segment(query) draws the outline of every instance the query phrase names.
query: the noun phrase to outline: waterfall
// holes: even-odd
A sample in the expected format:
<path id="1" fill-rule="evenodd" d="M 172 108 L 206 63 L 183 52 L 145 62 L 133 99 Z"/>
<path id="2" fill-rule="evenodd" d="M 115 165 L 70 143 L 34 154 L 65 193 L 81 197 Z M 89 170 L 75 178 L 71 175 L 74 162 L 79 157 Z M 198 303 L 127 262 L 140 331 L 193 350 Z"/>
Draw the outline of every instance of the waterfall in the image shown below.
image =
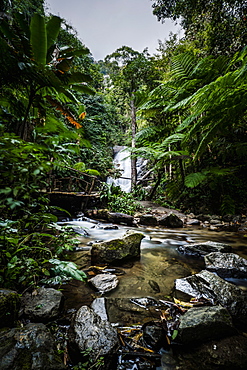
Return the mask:
<path id="1" fill-rule="evenodd" d="M 117 179 L 110 178 L 112 177 L 107 178 L 107 182 L 108 184 L 112 184 L 112 183 L 116 186 L 120 186 L 121 190 L 122 190 L 127 193 L 131 191 L 131 160 L 129 154 L 127 150 L 126 151 L 127 147 L 123 146 L 118 146 L 114 147 L 114 154 L 115 152 L 113 163 L 114 161 L 114 167 L 121 170 L 121 177 Z"/>
<path id="2" fill-rule="evenodd" d="M 107 178 L 107 183 L 110 184 L 114 183 L 113 184 L 120 187 L 123 192 L 129 193 L 131 190 L 131 163 L 130 154 L 128 151 L 126 146 L 115 146 L 113 149 L 115 153 L 113 163 L 114 161 L 114 167 L 121 170 L 121 177 L 117 179 L 110 178 L 112 177 Z M 137 161 L 137 179 L 145 167 L 147 163 L 147 160 L 143 160 L 142 158 L 138 158 Z"/>

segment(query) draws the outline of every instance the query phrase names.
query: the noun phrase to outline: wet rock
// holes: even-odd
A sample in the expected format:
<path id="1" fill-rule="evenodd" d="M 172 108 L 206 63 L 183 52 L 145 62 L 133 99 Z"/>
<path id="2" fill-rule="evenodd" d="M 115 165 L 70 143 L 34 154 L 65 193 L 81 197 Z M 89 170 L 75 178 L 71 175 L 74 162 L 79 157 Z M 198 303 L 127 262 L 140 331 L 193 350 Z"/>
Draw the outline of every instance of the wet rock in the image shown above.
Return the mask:
<path id="1" fill-rule="evenodd" d="M 154 215 L 150 214 L 145 214 L 140 216 L 140 224 L 148 226 L 157 226 L 158 224 L 157 218 Z"/>
<path id="2" fill-rule="evenodd" d="M 116 230 L 120 228 L 116 225 L 107 225 L 102 228 L 105 230 Z"/>
<path id="3" fill-rule="evenodd" d="M 34 324 L 32 323 L 20 328 L 9 329 L 0 331 L 0 366 L 1 370 L 16 370 L 20 369 L 31 370 L 60 370 L 65 369 L 65 366 L 57 353 L 54 340 L 48 329 L 41 323 Z"/>
<path id="4" fill-rule="evenodd" d="M 182 228 L 183 226 L 183 221 L 175 214 L 172 213 L 166 216 L 162 216 L 164 217 L 159 218 L 158 222 L 159 226 L 164 226 L 174 228 Z"/>
<path id="5" fill-rule="evenodd" d="M 205 265 L 206 269 L 212 272 L 216 272 L 220 277 L 245 278 L 247 278 L 247 260 L 233 253 L 224 253 L 217 252 L 208 254 L 204 257 Z"/>
<path id="6" fill-rule="evenodd" d="M 149 297 L 145 297 L 141 298 L 132 298 L 131 297 L 130 302 L 133 303 L 138 306 L 146 309 L 152 306 L 159 307 L 157 306 L 161 306 L 160 305 L 159 301 L 153 298 Z"/>
<path id="7" fill-rule="evenodd" d="M 105 220 L 108 220 L 108 216 L 109 212 L 108 209 L 96 209 L 92 210 L 88 209 L 90 210 L 85 211 L 86 216 L 90 217 L 89 218 Z"/>
<path id="8" fill-rule="evenodd" d="M 108 220 L 113 223 L 119 224 L 123 224 L 128 226 L 132 226 L 133 224 L 134 218 L 133 216 L 121 213 L 117 213 L 109 212 L 108 216 Z"/>
<path id="9" fill-rule="evenodd" d="M 215 306 L 211 307 L 202 307 L 192 308 L 188 310 L 185 314 L 180 317 L 180 323 L 178 331 L 178 335 L 177 340 L 182 343 L 186 344 L 190 343 L 194 343 L 205 342 L 210 340 L 217 339 L 235 334 L 236 334 L 236 330 L 233 326 L 231 317 L 227 310 L 221 306 Z"/>
<path id="10" fill-rule="evenodd" d="M 223 243 L 220 243 L 209 241 L 206 242 L 189 244 L 185 245 L 182 245 L 177 248 L 180 253 L 190 256 L 197 257 L 202 257 L 208 254 L 213 252 L 217 252 L 226 253 L 231 252 L 232 248 L 228 245 Z"/>
<path id="11" fill-rule="evenodd" d="M 208 221 L 210 221 L 211 217 L 212 216 L 204 214 L 200 214 L 196 216 L 197 219 L 203 222 Z"/>
<path id="12" fill-rule="evenodd" d="M 14 326 L 18 318 L 18 314 L 20 307 L 20 299 L 18 293 L 14 291 L 6 289 L 0 289 L 0 328 L 5 327 L 10 327 Z"/>
<path id="13" fill-rule="evenodd" d="M 247 327 L 247 298 L 241 289 L 234 285 L 225 281 L 213 273 L 204 270 L 199 273 L 185 278 L 175 280 L 175 288 L 178 292 L 182 292 L 192 297 L 203 297 L 211 300 L 213 303 L 221 305 L 227 309 L 231 315 L 235 323 L 239 326 Z"/>
<path id="14" fill-rule="evenodd" d="M 96 314 L 101 317 L 102 320 L 108 320 L 108 316 L 106 310 L 106 305 L 105 298 L 101 297 L 102 298 L 97 298 L 92 302 L 91 307 L 95 313 Z"/>
<path id="15" fill-rule="evenodd" d="M 187 226 L 199 226 L 201 222 L 199 221 L 201 220 L 195 219 L 188 219 L 186 223 Z"/>
<path id="16" fill-rule="evenodd" d="M 142 328 L 143 330 L 143 338 L 147 345 L 151 347 L 152 349 L 157 350 L 158 350 L 165 346 L 167 342 L 166 339 L 166 333 L 161 324 L 157 322 L 158 323 L 153 322 L 149 322 L 149 323 L 144 324 Z"/>
<path id="17" fill-rule="evenodd" d="M 208 229 L 210 231 L 218 231 L 218 226 L 210 225 Z"/>
<path id="18" fill-rule="evenodd" d="M 80 357 L 80 353 L 86 350 L 91 349 L 91 356 L 95 359 L 99 356 L 108 354 L 113 353 L 118 344 L 117 330 L 111 326 L 109 322 L 101 319 L 101 317 L 95 314 L 93 310 L 86 306 L 82 306 L 77 312 L 72 321 L 70 330 L 69 331 L 69 340 L 70 350 L 73 355 L 79 359 Z"/>
<path id="19" fill-rule="evenodd" d="M 61 312 L 63 304 L 63 294 L 59 291 L 52 288 L 40 288 L 35 290 L 31 293 L 25 293 L 21 300 L 21 307 L 22 305 L 21 311 L 24 316 L 29 318 L 32 321 L 46 322 L 55 319 Z"/>
<path id="20" fill-rule="evenodd" d="M 224 370 L 243 370 L 247 368 L 247 338 L 243 336 L 238 335 L 212 341 L 198 346 L 179 346 L 176 353 L 179 362 L 179 366 L 177 368 L 184 370 L 207 370 L 211 369 Z"/>
<path id="21" fill-rule="evenodd" d="M 119 282 L 117 276 L 112 274 L 99 274 L 88 280 L 99 292 L 104 293 L 108 292 L 116 288 Z"/>
<path id="22" fill-rule="evenodd" d="M 210 222 L 211 225 L 220 226 L 222 225 L 221 220 L 217 219 L 211 219 Z"/>
<path id="23" fill-rule="evenodd" d="M 136 298 L 131 299 L 127 298 L 116 298 L 106 297 L 106 304 L 107 312 L 109 319 L 109 321 L 113 323 L 117 323 L 121 325 L 126 326 L 143 322 L 145 319 L 150 321 L 154 319 L 154 317 L 159 318 L 160 316 L 160 310 L 157 311 L 155 317 L 153 314 L 156 308 L 154 305 L 154 310 L 152 310 L 153 305 L 152 300 L 146 298 L 134 299 Z"/>
<path id="24" fill-rule="evenodd" d="M 93 244 L 91 251 L 91 256 L 92 264 L 118 264 L 124 262 L 129 259 L 133 258 L 140 257 L 140 247 L 141 241 L 144 237 L 143 234 L 132 231 L 128 231 L 122 238 L 106 241 L 101 243 L 97 243 Z"/>

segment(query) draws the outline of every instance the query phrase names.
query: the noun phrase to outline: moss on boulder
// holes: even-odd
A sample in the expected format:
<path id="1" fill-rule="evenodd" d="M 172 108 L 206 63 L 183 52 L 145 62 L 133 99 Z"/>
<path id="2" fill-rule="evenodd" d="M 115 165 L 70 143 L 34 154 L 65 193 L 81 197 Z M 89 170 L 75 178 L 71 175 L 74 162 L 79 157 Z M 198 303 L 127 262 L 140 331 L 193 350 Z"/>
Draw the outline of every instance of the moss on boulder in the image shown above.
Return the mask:
<path id="1" fill-rule="evenodd" d="M 140 257 L 140 249 L 141 241 L 144 237 L 143 233 L 139 233 L 134 231 L 127 231 L 125 235 L 121 238 L 93 244 L 91 251 L 91 256 L 92 264 L 118 264 L 127 260 Z"/>

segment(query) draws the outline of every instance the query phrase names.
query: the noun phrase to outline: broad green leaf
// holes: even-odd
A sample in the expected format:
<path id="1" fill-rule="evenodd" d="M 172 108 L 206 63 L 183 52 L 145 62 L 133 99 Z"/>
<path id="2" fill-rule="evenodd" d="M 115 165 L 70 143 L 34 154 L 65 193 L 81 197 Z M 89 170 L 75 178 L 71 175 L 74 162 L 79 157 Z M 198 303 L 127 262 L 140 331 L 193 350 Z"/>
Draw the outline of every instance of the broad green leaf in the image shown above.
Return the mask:
<path id="1" fill-rule="evenodd" d="M 60 55 L 64 57 L 70 57 L 77 56 L 86 55 L 90 53 L 89 49 L 85 47 L 80 49 L 75 49 L 71 47 L 66 46 L 61 48 L 60 49 Z"/>
<path id="2" fill-rule="evenodd" d="M 54 264 L 57 266 L 52 269 L 56 275 L 65 275 L 69 277 L 80 281 L 84 281 L 87 277 L 87 275 L 82 271 L 78 270 L 78 269 L 75 263 L 67 261 L 62 261 L 55 259 L 51 259 L 48 261 L 52 264 Z"/>
<path id="3" fill-rule="evenodd" d="M 39 64 L 43 66 L 47 65 L 46 64 L 47 46 L 47 38 L 46 31 L 45 18 L 38 14 L 36 14 L 32 17 L 30 27 L 30 41 L 31 43 L 34 60 Z"/>
<path id="4" fill-rule="evenodd" d="M 46 26 L 47 38 L 47 49 L 49 49 L 55 43 L 59 33 L 61 26 L 62 19 L 60 17 L 56 16 L 52 16 L 48 22 Z"/>

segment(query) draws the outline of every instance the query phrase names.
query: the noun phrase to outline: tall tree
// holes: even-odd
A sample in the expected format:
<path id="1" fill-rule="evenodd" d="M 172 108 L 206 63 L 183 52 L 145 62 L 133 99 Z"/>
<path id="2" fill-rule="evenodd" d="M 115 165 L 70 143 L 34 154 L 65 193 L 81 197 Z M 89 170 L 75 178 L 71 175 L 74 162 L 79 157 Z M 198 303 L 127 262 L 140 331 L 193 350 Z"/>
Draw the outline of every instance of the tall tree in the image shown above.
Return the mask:
<path id="1" fill-rule="evenodd" d="M 246 22 L 247 20 L 247 5 L 245 0 L 218 0 L 214 1 L 208 0 L 153 0 L 153 12 L 157 17 L 159 21 L 163 21 L 168 18 L 171 18 L 175 21 L 180 21 L 185 30 L 186 37 L 194 41 L 197 46 L 204 49 L 204 53 L 211 54 L 227 53 L 232 55 L 246 44 L 247 40 Z"/>
<path id="2" fill-rule="evenodd" d="M 108 66 L 110 74 L 110 78 L 114 84 L 120 87 L 128 97 L 130 110 L 131 126 L 132 148 L 135 148 L 136 122 L 136 97 L 137 91 L 141 89 L 145 85 L 153 86 L 153 81 L 154 73 L 151 60 L 146 49 L 141 53 L 127 46 L 123 46 L 110 55 L 105 58 L 105 61 Z M 131 177 L 132 191 L 135 186 L 137 178 L 136 167 L 136 158 L 132 156 L 131 161 Z"/>

